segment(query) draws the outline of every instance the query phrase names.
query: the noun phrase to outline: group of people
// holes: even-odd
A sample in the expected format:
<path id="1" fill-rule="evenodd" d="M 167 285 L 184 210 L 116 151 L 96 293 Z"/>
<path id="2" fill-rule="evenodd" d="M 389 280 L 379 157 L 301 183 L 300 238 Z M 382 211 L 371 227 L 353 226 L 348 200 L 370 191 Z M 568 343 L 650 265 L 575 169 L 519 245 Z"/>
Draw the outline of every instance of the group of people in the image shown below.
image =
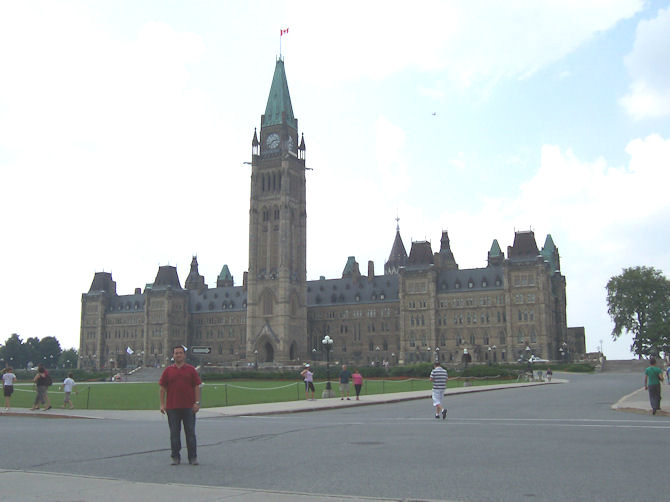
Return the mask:
<path id="1" fill-rule="evenodd" d="M 42 404 L 44 411 L 51 409 L 52 407 L 48 393 L 48 389 L 53 383 L 52 378 L 41 363 L 37 368 L 37 373 L 33 379 L 36 389 L 35 401 L 31 410 L 38 410 Z M 9 411 L 10 407 L 11 397 L 14 391 L 14 384 L 17 379 L 12 367 L 7 367 L 3 370 L 2 379 L 3 383 L 4 407 L 4 411 Z M 73 374 L 70 372 L 63 382 L 64 399 L 63 408 L 67 406 L 73 410 L 74 405 L 71 399 L 71 394 L 74 390 L 75 382 L 73 378 Z"/>
<path id="2" fill-rule="evenodd" d="M 355 370 L 353 374 L 347 369 L 347 365 L 345 363 L 342 367 L 339 377 L 339 385 L 340 399 L 343 400 L 345 399 L 350 400 L 350 380 L 354 385 L 356 396 L 356 400 L 360 400 L 360 394 L 363 382 L 363 378 L 358 369 Z M 300 374 L 304 381 L 305 385 L 305 400 L 315 400 L 314 396 L 315 390 L 314 383 L 314 374 L 309 363 L 306 363 Z M 311 392 L 311 398 L 309 397 Z"/>

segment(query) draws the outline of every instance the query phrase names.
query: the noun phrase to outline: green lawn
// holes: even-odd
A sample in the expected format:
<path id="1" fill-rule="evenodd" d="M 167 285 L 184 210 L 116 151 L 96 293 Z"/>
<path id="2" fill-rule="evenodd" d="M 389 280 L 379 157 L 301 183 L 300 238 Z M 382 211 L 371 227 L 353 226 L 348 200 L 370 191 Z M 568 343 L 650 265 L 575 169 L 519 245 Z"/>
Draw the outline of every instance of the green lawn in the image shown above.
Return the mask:
<path id="1" fill-rule="evenodd" d="M 229 380 L 221 382 L 210 382 L 203 384 L 201 400 L 203 407 L 218 407 L 269 402 L 279 402 L 301 400 L 305 399 L 304 384 L 300 381 Z M 78 393 L 71 396 L 76 408 L 100 409 L 141 410 L 159 409 L 159 388 L 157 383 L 78 383 L 76 387 Z M 381 380 L 370 379 L 365 381 L 360 395 L 427 390 L 431 389 L 431 383 L 426 379 Z M 31 408 L 36 393 L 32 384 L 17 384 L 11 400 L 11 408 Z M 59 385 L 55 384 L 48 390 L 53 408 L 60 407 L 63 403 L 63 393 Z M 472 385 L 485 385 L 510 382 L 501 380 L 472 380 Z M 325 387 L 326 381 L 319 381 L 314 383 L 316 388 L 315 397 L 319 398 Z M 448 388 L 463 387 L 463 380 L 448 380 Z M 337 382 L 332 382 L 333 391 L 339 396 L 339 387 Z M 350 393 L 355 396 L 354 387 L 350 384 Z"/>

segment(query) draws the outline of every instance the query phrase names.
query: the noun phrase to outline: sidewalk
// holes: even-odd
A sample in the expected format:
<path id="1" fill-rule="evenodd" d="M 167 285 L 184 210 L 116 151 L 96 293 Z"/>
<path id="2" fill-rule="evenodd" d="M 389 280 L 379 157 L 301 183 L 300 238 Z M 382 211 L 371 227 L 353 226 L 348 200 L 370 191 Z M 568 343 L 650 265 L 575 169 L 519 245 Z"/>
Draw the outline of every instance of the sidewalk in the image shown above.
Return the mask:
<path id="1" fill-rule="evenodd" d="M 213 408 L 202 408 L 198 413 L 198 420 L 229 417 L 266 415 L 305 412 L 360 406 L 384 404 L 420 399 L 431 399 L 431 390 L 408 392 L 378 394 L 362 396 L 360 400 L 340 400 L 339 397 L 318 399 L 314 401 L 296 401 L 242 405 Z M 161 421 L 165 419 L 158 410 L 97 410 L 53 408 L 47 411 L 16 408 L 6 412 L 0 412 L 0 415 L 21 416 L 30 416 L 44 418 L 108 419 L 121 420 Z M 537 382 L 478 386 L 446 389 L 445 396 L 500 390 L 514 388 L 567 383 L 567 380 L 555 378 L 550 382 Z"/>
<path id="2" fill-rule="evenodd" d="M 20 496 L 13 499 L 24 501 L 42 501 L 69 502 L 73 501 L 116 502 L 144 502 L 154 500 L 165 502 L 173 501 L 206 502 L 224 501 L 247 502 L 350 502 L 358 500 L 378 502 L 401 499 L 383 499 L 355 496 L 297 493 L 223 487 L 185 485 L 174 483 L 164 484 L 137 482 L 97 477 L 52 473 L 6 470 L 0 470 L 0 487 L 20 487 Z M 422 500 L 426 502 L 432 502 L 427 499 Z"/>
<path id="3" fill-rule="evenodd" d="M 621 411 L 642 414 L 651 414 L 651 406 L 649 400 L 648 392 L 643 388 L 641 388 L 621 398 L 617 403 L 613 404 L 611 408 L 616 411 Z M 656 416 L 670 416 L 670 412 L 661 409 L 656 412 Z M 665 390 L 665 384 L 661 391 Z M 663 402 L 660 403 L 663 407 Z"/>

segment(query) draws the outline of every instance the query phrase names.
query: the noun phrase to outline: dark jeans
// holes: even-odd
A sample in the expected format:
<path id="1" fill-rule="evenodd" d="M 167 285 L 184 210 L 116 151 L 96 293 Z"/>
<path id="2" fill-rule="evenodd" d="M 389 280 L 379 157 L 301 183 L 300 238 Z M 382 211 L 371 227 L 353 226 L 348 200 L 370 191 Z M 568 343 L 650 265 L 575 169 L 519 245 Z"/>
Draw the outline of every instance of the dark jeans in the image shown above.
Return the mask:
<path id="1" fill-rule="evenodd" d="M 354 384 L 356 395 L 356 397 L 360 397 L 359 396 L 361 390 L 362 384 Z"/>
<path id="2" fill-rule="evenodd" d="M 651 407 L 654 411 L 660 409 L 661 393 L 661 388 L 660 384 L 654 384 L 652 385 L 648 385 L 648 390 Z"/>
<path id="3" fill-rule="evenodd" d="M 170 431 L 171 453 L 172 458 L 180 458 L 181 442 L 181 424 L 183 422 L 189 461 L 197 458 L 197 453 L 195 429 L 195 424 L 196 418 L 192 408 L 180 408 L 178 409 L 166 409 Z"/>

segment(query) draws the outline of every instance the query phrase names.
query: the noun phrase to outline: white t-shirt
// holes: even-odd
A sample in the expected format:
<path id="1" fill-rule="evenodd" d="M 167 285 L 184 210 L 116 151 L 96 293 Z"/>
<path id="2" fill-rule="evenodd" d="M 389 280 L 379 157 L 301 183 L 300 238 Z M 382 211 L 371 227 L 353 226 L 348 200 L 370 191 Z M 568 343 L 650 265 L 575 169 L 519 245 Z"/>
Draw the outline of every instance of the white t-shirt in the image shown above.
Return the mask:
<path id="1" fill-rule="evenodd" d="M 72 392 L 75 382 L 72 378 L 68 377 L 64 380 L 63 384 L 63 388 L 64 392 Z"/>
<path id="2" fill-rule="evenodd" d="M 3 386 L 12 386 L 14 381 L 16 378 L 15 374 L 8 372 L 9 373 L 4 373 L 2 376 L 3 382 Z"/>

